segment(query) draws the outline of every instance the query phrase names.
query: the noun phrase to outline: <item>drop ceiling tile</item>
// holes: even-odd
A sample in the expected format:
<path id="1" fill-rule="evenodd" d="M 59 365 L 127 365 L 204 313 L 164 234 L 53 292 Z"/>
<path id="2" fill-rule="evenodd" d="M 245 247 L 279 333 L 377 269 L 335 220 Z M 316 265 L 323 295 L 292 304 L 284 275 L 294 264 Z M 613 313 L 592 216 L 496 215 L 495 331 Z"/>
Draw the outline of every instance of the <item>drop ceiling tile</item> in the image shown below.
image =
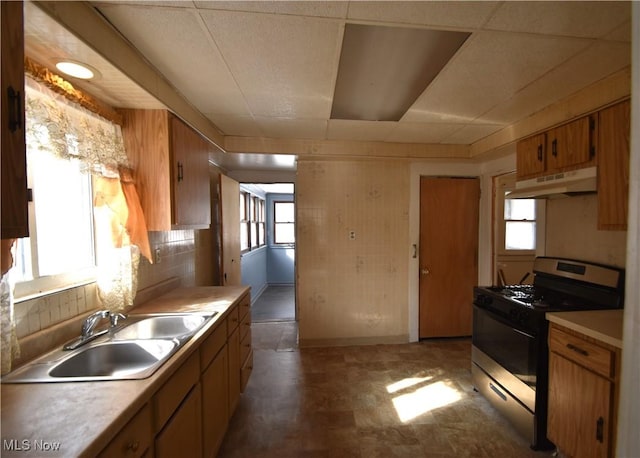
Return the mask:
<path id="1" fill-rule="evenodd" d="M 425 113 L 429 119 L 435 113 L 445 113 L 449 116 L 464 119 L 473 119 L 512 97 L 518 91 L 589 45 L 589 40 L 569 38 L 567 39 L 526 34 L 516 34 L 497 32 L 476 32 L 470 37 L 458 53 L 425 91 L 408 111 L 402 121 L 422 121 Z"/>
<path id="2" fill-rule="evenodd" d="M 419 123 L 399 122 L 397 126 L 385 140 L 389 142 L 414 143 L 440 143 L 445 139 L 463 126 L 462 124 L 452 123 Z"/>
<path id="3" fill-rule="evenodd" d="M 393 1 L 386 2 L 370 1 L 351 1 L 349 5 L 348 19 L 387 22 L 448 28 L 461 28 L 470 29 L 479 28 L 489 17 L 499 3 L 486 1 L 478 2 L 472 2 L 458 1 L 454 2 L 420 1 L 397 2 Z"/>
<path id="4" fill-rule="evenodd" d="M 313 139 L 326 139 L 327 121 L 323 119 L 290 119 L 280 118 L 256 117 L 256 121 L 264 133 L 264 136 L 270 138 L 290 138 Z"/>
<path id="5" fill-rule="evenodd" d="M 247 100 L 253 115 L 262 116 L 309 118 L 329 118 L 337 62 L 339 58 L 342 30 L 339 21 L 291 16 L 284 16 L 218 11 L 203 11 L 201 14 Z"/>
<path id="6" fill-rule="evenodd" d="M 348 6 L 348 2 L 342 1 L 239 1 L 195 1 L 195 6 L 202 9 L 225 10 L 250 12 L 278 14 L 333 18 L 346 18 Z"/>
<path id="7" fill-rule="evenodd" d="M 546 2 L 530 1 L 509 1 L 503 3 L 486 25 L 486 29 L 568 36 L 597 38 L 603 36 L 630 18 L 630 2 L 606 1 L 550 1 Z"/>
<path id="8" fill-rule="evenodd" d="M 486 122 L 511 123 L 522 119 L 540 110 L 553 103 L 563 99 L 576 92 L 576 88 L 584 88 L 630 65 L 631 47 L 629 43 L 598 41 L 574 57 L 568 60 L 522 90 L 517 93 L 514 97 L 500 104 L 479 118 Z"/>
<path id="9" fill-rule="evenodd" d="M 504 127 L 503 125 L 495 124 L 470 124 L 463 127 L 444 139 L 441 143 L 452 144 L 462 144 L 469 145 L 493 133 L 498 131 Z"/>
<path id="10" fill-rule="evenodd" d="M 252 117 L 232 116 L 223 114 L 209 113 L 204 113 L 225 135 L 238 136 L 263 137 L 265 136 L 257 121 Z"/>
<path id="11" fill-rule="evenodd" d="M 374 141 L 384 141 L 397 126 L 398 122 L 370 121 L 336 120 L 328 120 L 327 139 L 332 140 Z"/>
<path id="12" fill-rule="evenodd" d="M 248 109 L 241 93 L 218 50 L 194 11 L 174 9 L 116 5 L 107 5 L 99 9 L 128 40 L 132 42 L 151 63 L 195 106 L 202 112 L 213 113 L 226 113 L 238 116 L 249 116 Z"/>

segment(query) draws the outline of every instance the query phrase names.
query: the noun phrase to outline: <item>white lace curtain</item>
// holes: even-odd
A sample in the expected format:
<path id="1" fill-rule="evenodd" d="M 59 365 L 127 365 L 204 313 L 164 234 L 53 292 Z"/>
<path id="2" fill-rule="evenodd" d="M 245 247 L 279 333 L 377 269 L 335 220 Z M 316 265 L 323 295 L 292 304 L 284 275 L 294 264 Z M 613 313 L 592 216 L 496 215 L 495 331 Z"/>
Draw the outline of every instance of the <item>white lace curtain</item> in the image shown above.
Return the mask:
<path id="1" fill-rule="evenodd" d="M 80 161 L 83 171 L 93 176 L 95 226 L 96 241 L 99 257 L 97 285 L 101 306 L 113 310 L 123 310 L 131 306 L 135 297 L 140 252 L 150 258 L 146 227 L 136 192 L 131 180 L 120 127 L 70 101 L 27 76 L 25 92 L 25 121 L 27 148 L 44 151 L 63 159 L 76 159 Z M 11 362 L 11 355 L 17 351 L 12 296 L 7 274 L 2 276 L 2 370 L 3 374 Z M 125 173 L 125 179 L 121 181 L 121 172 Z"/>

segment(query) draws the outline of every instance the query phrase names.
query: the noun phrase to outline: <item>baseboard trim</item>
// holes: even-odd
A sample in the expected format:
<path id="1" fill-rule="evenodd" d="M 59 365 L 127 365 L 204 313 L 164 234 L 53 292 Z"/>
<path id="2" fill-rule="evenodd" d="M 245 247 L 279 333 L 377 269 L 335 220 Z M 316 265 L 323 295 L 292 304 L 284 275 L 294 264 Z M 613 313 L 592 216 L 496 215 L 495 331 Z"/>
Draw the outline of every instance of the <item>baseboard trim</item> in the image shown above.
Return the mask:
<path id="1" fill-rule="evenodd" d="M 320 347 L 343 346 L 373 345 L 386 344 L 402 344 L 409 343 L 409 334 L 394 336 L 353 337 L 345 338 L 306 339 L 299 337 L 299 347 Z"/>

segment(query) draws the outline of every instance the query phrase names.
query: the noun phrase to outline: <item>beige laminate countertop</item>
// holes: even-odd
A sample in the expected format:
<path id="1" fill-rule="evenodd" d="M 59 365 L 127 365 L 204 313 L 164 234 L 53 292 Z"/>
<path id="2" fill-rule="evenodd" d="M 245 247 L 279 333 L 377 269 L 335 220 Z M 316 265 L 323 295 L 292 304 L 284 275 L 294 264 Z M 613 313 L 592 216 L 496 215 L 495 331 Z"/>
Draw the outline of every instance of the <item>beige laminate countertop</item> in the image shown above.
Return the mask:
<path id="1" fill-rule="evenodd" d="M 238 286 L 234 287 L 205 287 L 179 288 L 131 310 L 130 314 L 168 312 L 203 311 L 215 311 L 219 313 L 150 377 L 142 380 L 104 381 L 94 382 L 1 384 L 1 428 L 2 442 L 0 455 L 4 457 L 56 457 L 97 456 L 134 414 L 150 400 L 154 394 L 228 314 L 229 309 L 238 303 L 243 296 L 249 292 L 249 287 Z M 60 445 L 58 450 L 42 448 L 47 446 L 54 447 L 56 443 Z"/>
<path id="2" fill-rule="evenodd" d="M 622 337 L 623 325 L 623 309 L 615 310 L 599 310 L 585 311 L 563 312 L 550 312 L 546 313 L 546 317 L 549 321 L 609 344 L 621 349 L 623 345 Z"/>

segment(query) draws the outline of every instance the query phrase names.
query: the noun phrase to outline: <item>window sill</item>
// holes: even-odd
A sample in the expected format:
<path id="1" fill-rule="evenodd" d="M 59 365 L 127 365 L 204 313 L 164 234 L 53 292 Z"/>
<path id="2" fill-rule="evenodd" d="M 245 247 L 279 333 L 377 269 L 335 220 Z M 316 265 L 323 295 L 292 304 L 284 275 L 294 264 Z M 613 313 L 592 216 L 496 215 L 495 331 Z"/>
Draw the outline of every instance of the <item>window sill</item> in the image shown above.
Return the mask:
<path id="1" fill-rule="evenodd" d="M 16 284 L 14 294 L 14 303 L 21 303 L 36 298 L 91 284 L 96 282 L 96 276 L 94 268 L 74 275 L 66 275 L 51 277 L 45 277 L 34 280 L 18 283 Z"/>

